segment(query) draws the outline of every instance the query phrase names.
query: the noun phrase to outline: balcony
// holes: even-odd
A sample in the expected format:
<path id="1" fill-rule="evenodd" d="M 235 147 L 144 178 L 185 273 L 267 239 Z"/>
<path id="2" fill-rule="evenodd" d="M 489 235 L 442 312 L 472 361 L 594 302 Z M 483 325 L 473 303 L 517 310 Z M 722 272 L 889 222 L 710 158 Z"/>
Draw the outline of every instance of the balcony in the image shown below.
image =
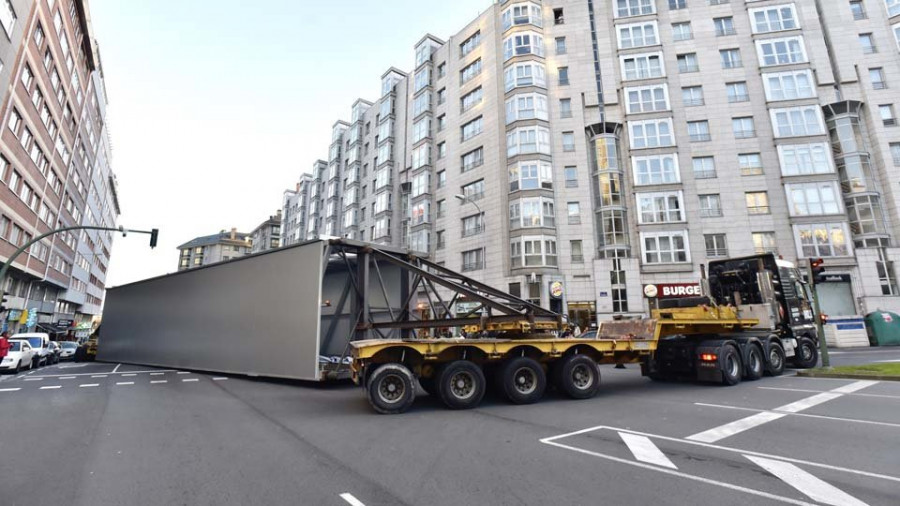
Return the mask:
<path id="1" fill-rule="evenodd" d="M 728 253 L 726 248 L 708 248 L 706 251 L 706 255 L 708 258 L 727 257 Z"/>
<path id="2" fill-rule="evenodd" d="M 897 122 L 896 118 L 885 118 L 887 119 L 883 119 L 883 122 L 884 126 L 892 127 L 897 126 Z"/>
<path id="3" fill-rule="evenodd" d="M 694 73 L 699 72 L 699 65 L 695 64 L 686 65 L 679 64 L 678 68 L 680 73 Z"/>

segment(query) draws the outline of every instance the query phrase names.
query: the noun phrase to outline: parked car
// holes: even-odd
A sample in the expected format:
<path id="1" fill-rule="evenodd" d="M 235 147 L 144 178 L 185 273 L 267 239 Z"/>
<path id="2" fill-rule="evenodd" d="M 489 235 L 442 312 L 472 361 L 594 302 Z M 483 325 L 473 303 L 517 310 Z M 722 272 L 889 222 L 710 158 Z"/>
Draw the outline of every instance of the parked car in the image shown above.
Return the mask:
<path id="1" fill-rule="evenodd" d="M 7 356 L 0 361 L 0 371 L 10 371 L 17 373 L 24 368 L 31 369 L 34 365 L 36 356 L 35 352 L 27 340 L 9 340 L 10 346 Z"/>
<path id="2" fill-rule="evenodd" d="M 65 360 L 74 359 L 78 346 L 77 342 L 65 341 L 60 343 L 61 349 L 60 356 L 60 360 Z"/>
<path id="3" fill-rule="evenodd" d="M 48 347 L 49 352 L 48 357 L 47 364 L 59 364 L 61 357 L 61 348 L 60 343 L 54 341 L 50 341 Z"/>
<path id="4" fill-rule="evenodd" d="M 45 365 L 48 361 L 50 352 L 49 349 L 49 345 L 50 339 L 48 333 L 19 333 L 10 337 L 10 339 L 27 340 L 35 353 L 35 366 Z"/>

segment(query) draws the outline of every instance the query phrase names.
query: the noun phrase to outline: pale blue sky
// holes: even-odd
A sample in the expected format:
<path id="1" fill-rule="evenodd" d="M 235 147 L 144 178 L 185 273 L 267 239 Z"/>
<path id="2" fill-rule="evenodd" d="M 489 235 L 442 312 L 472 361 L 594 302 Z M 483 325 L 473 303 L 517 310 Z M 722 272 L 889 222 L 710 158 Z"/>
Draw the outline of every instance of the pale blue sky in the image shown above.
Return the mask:
<path id="1" fill-rule="evenodd" d="M 389 0 L 385 1 L 317 0 L 92 0 L 90 4 L 95 35 L 99 44 L 109 100 L 108 118 L 113 148 L 113 167 L 118 177 L 122 212 L 120 223 L 129 228 L 160 228 L 160 246 L 151 252 L 145 236 L 116 237 L 107 284 L 113 286 L 177 270 L 177 245 L 193 238 L 235 226 L 246 233 L 280 208 L 283 189 L 291 188 L 301 173 L 309 171 L 315 159 L 327 157 L 331 126 L 337 119 L 348 119 L 355 98 L 378 99 L 381 74 L 392 65 L 409 72 L 414 58 L 413 45 L 427 32 L 446 40 L 491 5 L 491 0 Z"/>

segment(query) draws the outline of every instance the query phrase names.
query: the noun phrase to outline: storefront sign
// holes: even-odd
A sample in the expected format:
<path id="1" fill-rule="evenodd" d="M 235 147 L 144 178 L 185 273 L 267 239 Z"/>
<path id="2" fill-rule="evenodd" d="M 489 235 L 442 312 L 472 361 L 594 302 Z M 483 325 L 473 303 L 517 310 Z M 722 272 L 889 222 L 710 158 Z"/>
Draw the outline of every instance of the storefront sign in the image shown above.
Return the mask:
<path id="1" fill-rule="evenodd" d="M 550 284 L 550 295 L 555 298 L 561 298 L 563 294 L 564 290 L 563 289 L 563 285 L 561 281 L 555 281 Z"/>
<path id="2" fill-rule="evenodd" d="M 700 285 L 695 283 L 670 283 L 666 284 L 644 285 L 644 295 L 649 298 L 673 298 L 694 297 L 702 295 Z"/>
<path id="3" fill-rule="evenodd" d="M 74 325 L 74 320 L 68 319 L 61 319 L 57 321 L 57 326 L 66 328 L 70 327 Z"/>
<path id="4" fill-rule="evenodd" d="M 851 279 L 849 274 L 825 274 L 817 279 L 817 283 L 850 283 Z"/>

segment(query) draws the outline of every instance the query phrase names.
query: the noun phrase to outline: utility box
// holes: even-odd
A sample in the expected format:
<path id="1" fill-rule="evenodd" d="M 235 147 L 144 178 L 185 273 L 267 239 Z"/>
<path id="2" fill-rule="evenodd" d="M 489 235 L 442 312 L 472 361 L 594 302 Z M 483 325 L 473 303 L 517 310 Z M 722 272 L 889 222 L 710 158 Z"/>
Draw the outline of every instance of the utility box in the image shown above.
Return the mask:
<path id="1" fill-rule="evenodd" d="M 871 346 L 900 346 L 900 317 L 896 313 L 883 311 L 877 311 L 868 314 L 865 318 L 866 328 L 868 335 Z"/>

